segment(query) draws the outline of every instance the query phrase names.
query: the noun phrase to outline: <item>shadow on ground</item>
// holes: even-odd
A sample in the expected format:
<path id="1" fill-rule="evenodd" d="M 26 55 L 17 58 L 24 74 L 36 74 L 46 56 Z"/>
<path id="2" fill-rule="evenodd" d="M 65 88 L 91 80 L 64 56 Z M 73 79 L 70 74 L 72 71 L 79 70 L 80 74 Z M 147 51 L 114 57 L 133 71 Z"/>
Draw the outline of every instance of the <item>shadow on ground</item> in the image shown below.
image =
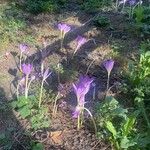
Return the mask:
<path id="1" fill-rule="evenodd" d="M 1 86 L 0 89 L 0 124 L 0 149 L 3 150 L 16 150 L 27 149 L 24 146 L 25 144 L 27 148 L 30 144 L 30 137 L 29 137 L 25 135 L 24 134 L 25 129 L 28 125 L 28 123 L 20 124 L 20 122 L 16 119 L 16 115 L 18 114 L 14 114 L 14 112 L 9 105 L 9 102 L 6 97 L 5 92 Z"/>

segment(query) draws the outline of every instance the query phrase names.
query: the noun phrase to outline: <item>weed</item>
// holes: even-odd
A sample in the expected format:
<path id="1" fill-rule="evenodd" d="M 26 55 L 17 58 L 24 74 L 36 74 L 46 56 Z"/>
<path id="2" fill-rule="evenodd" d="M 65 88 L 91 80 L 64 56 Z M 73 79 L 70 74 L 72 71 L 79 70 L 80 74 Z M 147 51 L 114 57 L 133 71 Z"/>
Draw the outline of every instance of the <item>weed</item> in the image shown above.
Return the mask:
<path id="1" fill-rule="evenodd" d="M 103 27 L 101 28 L 105 27 L 108 27 L 110 25 L 110 21 L 107 17 L 103 16 L 97 16 L 94 20 L 94 25 L 98 27 Z"/>
<path id="2" fill-rule="evenodd" d="M 43 128 L 46 128 L 50 126 L 50 118 L 48 114 L 48 108 L 45 108 L 43 105 L 40 109 L 36 109 L 38 108 L 38 103 L 37 99 L 33 96 L 28 96 L 30 97 L 26 98 L 23 96 L 22 96 L 17 99 L 19 100 L 12 101 L 11 104 L 12 108 L 16 109 L 16 111 L 18 111 L 20 115 L 23 119 L 28 119 L 31 124 L 31 128 L 35 130 Z"/>
<path id="3" fill-rule="evenodd" d="M 111 6 L 112 2 L 112 0 L 86 0 L 81 7 L 86 11 L 89 12 L 96 12 L 106 6 L 109 7 L 107 6 Z"/>

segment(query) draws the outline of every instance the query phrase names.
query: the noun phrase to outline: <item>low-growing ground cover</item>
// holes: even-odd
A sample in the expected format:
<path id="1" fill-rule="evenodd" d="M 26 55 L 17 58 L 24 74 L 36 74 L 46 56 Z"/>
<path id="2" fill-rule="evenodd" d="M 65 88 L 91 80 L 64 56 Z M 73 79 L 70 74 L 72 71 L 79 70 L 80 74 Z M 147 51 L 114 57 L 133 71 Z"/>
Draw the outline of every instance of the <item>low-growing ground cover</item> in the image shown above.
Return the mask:
<path id="1" fill-rule="evenodd" d="M 73 2 L 65 0 L 51 1 L 53 0 L 35 1 L 14 1 L 2 2 L 1 6 L 1 23 L 0 25 L 1 41 L 0 92 L 1 103 L 0 110 L 0 148 L 6 150 L 12 149 L 15 150 L 23 149 L 40 150 L 60 150 L 93 150 L 108 149 L 121 150 L 125 149 L 132 150 L 145 150 L 149 149 L 150 143 L 150 112 L 149 107 L 150 63 L 149 20 L 149 12 L 148 3 L 137 1 L 119 1 L 115 2 L 109 1 L 77 1 Z"/>

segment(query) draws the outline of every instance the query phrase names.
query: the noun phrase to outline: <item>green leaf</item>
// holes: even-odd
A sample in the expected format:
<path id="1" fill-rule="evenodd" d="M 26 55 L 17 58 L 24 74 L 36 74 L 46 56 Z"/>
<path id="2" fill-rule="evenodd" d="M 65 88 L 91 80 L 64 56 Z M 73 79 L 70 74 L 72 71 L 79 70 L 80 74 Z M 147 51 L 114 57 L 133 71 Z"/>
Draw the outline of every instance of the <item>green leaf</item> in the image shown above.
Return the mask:
<path id="1" fill-rule="evenodd" d="M 124 118 L 128 117 L 127 116 L 126 113 L 128 112 L 127 109 L 126 109 L 119 107 L 117 108 L 112 112 L 116 115 Z"/>
<path id="2" fill-rule="evenodd" d="M 130 116 L 132 117 L 128 117 L 126 120 L 125 124 L 123 126 L 123 136 L 128 136 L 129 132 L 130 133 L 134 126 L 136 119 L 136 117 L 134 116 Z"/>
<path id="3" fill-rule="evenodd" d="M 10 105 L 14 110 L 17 106 L 17 101 L 12 101 L 10 104 Z"/>
<path id="4" fill-rule="evenodd" d="M 44 147 L 42 143 L 38 143 L 32 147 L 32 150 L 44 150 Z"/>
<path id="5" fill-rule="evenodd" d="M 131 140 L 130 140 L 125 136 L 121 141 L 121 145 L 120 143 L 121 148 L 125 149 L 129 149 L 128 148 L 135 145 L 137 143 L 135 142 Z"/>
<path id="6" fill-rule="evenodd" d="M 25 106 L 23 107 L 18 110 L 22 118 L 26 118 L 26 117 L 30 116 L 31 112 L 31 109 L 27 106 Z"/>
<path id="7" fill-rule="evenodd" d="M 106 128 L 112 133 L 114 138 L 116 138 L 117 134 L 117 132 L 115 128 L 112 123 L 113 122 L 107 121 L 106 124 Z"/>

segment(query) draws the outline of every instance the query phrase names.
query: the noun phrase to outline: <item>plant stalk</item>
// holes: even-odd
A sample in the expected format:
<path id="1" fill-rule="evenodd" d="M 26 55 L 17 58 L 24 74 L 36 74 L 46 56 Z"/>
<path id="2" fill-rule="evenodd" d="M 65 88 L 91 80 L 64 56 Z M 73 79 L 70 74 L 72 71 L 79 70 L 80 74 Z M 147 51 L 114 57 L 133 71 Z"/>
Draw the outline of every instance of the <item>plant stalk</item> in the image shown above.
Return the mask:
<path id="1" fill-rule="evenodd" d="M 25 86 L 25 97 L 27 100 L 28 96 L 28 79 L 29 75 L 26 75 Z"/>
<path id="2" fill-rule="evenodd" d="M 22 62 L 22 53 L 21 51 L 19 63 L 19 68 L 21 72 L 22 70 L 21 66 Z"/>
<path id="3" fill-rule="evenodd" d="M 95 121 L 92 114 L 91 113 L 88 109 L 84 107 L 84 108 L 88 113 L 90 116 L 94 126 L 95 132 L 96 135 L 97 133 L 97 129 Z"/>
<path id="4" fill-rule="evenodd" d="M 39 109 L 41 107 L 42 99 L 42 94 L 43 88 L 44 80 L 42 80 L 40 91 L 39 102 Z"/>

